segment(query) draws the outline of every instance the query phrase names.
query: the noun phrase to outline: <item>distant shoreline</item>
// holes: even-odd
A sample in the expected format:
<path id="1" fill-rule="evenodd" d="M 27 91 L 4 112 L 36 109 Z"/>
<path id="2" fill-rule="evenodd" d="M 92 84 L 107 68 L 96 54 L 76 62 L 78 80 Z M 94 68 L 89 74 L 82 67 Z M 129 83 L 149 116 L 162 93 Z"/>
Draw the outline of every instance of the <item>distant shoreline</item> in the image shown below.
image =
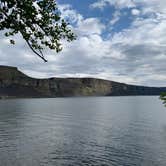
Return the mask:
<path id="1" fill-rule="evenodd" d="M 41 79 L 37 79 L 29 77 L 18 70 L 17 68 L 13 67 L 4 66 L 0 66 L 0 99 L 23 98 L 45 98 L 68 97 L 78 97 L 95 96 L 93 97 L 102 96 L 159 96 L 162 92 L 166 92 L 166 87 L 151 87 L 132 85 L 111 81 L 94 78 L 55 78 Z"/>

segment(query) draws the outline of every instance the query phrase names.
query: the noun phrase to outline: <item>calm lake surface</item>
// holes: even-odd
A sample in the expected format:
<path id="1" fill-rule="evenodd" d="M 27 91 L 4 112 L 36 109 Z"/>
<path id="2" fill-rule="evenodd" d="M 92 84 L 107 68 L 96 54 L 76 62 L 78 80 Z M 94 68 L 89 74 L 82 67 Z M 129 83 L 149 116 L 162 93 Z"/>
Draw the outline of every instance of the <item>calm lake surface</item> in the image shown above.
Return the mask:
<path id="1" fill-rule="evenodd" d="M 76 98 L 33 99 L 0 100 L 0 166 L 166 166 L 166 109 L 162 104 L 158 97 L 98 97 Z"/>

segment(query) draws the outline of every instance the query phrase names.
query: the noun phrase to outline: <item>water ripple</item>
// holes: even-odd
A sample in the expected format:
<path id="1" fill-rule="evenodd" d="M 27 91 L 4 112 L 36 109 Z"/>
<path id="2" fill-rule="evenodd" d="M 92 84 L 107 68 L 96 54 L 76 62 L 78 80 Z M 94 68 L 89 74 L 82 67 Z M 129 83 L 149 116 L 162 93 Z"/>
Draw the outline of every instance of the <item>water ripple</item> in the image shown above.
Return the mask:
<path id="1" fill-rule="evenodd" d="M 92 98 L 69 98 L 65 99 L 61 98 L 53 99 L 38 99 L 10 100 L 0 101 L 0 166 L 31 166 L 29 165 L 38 166 L 166 166 L 166 160 L 165 156 L 166 152 L 166 113 L 165 109 L 161 104 L 157 97 L 118 97 L 114 98 L 110 97 Z"/>

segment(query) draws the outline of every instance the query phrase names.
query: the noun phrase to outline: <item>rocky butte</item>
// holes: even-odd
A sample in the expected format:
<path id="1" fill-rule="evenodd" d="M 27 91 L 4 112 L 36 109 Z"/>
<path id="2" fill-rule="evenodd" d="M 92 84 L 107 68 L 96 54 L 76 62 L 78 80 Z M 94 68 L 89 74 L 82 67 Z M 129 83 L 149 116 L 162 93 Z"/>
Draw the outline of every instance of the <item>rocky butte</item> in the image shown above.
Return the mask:
<path id="1" fill-rule="evenodd" d="M 0 98 L 19 98 L 42 97 L 59 97 L 82 96 L 118 96 L 141 95 L 160 95 L 160 93 L 166 91 L 166 87 L 150 87 L 130 85 L 106 80 L 91 78 L 57 78 L 41 79 L 37 79 L 29 77 L 21 72 L 15 67 L 5 66 L 0 66 Z"/>

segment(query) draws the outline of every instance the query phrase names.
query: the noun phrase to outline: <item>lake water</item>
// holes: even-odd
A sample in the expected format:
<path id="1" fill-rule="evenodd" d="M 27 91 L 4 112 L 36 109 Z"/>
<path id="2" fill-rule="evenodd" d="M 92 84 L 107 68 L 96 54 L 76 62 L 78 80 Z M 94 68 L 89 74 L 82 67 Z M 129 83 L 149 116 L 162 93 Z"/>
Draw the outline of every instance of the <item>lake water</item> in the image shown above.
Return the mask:
<path id="1" fill-rule="evenodd" d="M 166 109 L 162 104 L 158 97 L 143 97 L 98 97 L 76 98 L 64 98 L 42 99 L 24 99 L 2 100 L 0 102 L 0 166 L 166 166 Z"/>

